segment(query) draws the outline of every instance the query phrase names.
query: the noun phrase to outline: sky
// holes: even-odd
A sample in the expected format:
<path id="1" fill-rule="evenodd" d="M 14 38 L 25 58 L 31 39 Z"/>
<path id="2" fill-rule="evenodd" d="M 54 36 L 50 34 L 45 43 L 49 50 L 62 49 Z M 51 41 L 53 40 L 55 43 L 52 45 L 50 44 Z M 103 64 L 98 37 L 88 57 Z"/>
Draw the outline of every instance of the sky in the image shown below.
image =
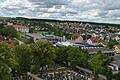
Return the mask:
<path id="1" fill-rule="evenodd" d="M 111 23 L 115 23 L 120 24 L 120 0 L 0 0 L 0 16 L 3 17 L 25 17 L 30 18 L 47 19 L 51 19 L 68 20 L 87 21 L 94 22 L 100 22 Z"/>

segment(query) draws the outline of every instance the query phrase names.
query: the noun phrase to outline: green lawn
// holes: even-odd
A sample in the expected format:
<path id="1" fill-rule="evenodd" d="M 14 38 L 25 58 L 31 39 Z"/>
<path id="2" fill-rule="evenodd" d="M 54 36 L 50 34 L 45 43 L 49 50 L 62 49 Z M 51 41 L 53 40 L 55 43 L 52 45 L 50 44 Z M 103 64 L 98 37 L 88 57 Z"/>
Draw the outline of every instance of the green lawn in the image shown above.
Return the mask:
<path id="1" fill-rule="evenodd" d="M 21 32 L 17 32 L 18 35 L 23 35 L 27 33 Z"/>
<path id="2" fill-rule="evenodd" d="M 49 34 L 48 31 L 38 31 L 35 33 L 42 34 Z"/>

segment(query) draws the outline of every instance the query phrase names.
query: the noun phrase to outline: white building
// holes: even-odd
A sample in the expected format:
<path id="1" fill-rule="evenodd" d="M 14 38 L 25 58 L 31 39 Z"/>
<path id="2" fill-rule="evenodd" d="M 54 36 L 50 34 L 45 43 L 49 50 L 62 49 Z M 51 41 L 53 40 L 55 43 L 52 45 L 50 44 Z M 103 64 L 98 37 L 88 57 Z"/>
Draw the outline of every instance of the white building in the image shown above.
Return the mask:
<path id="1" fill-rule="evenodd" d="M 7 26 L 8 25 L 10 26 L 14 24 L 10 22 L 7 22 Z"/>
<path id="2" fill-rule="evenodd" d="M 66 41 L 64 42 L 58 42 L 57 41 L 56 46 L 66 46 L 66 47 L 70 46 L 74 46 L 74 43 Z"/>
<path id="3" fill-rule="evenodd" d="M 20 32 L 23 32 L 28 33 L 31 27 L 29 26 L 18 25 L 14 25 L 15 29 Z"/>

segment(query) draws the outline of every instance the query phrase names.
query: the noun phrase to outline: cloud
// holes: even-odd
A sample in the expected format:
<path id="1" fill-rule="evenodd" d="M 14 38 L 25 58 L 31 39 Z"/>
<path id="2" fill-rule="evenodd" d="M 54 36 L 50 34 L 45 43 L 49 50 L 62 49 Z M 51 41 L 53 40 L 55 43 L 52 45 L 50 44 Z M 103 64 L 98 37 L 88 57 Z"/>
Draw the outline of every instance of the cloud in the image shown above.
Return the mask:
<path id="1" fill-rule="evenodd" d="M 37 18 L 60 19 L 74 20 L 95 21 L 105 22 L 110 22 L 119 23 L 120 21 L 120 0 L 87 0 L 0 0 L 0 16 L 8 16 L 12 17 L 21 16 L 32 17 Z"/>

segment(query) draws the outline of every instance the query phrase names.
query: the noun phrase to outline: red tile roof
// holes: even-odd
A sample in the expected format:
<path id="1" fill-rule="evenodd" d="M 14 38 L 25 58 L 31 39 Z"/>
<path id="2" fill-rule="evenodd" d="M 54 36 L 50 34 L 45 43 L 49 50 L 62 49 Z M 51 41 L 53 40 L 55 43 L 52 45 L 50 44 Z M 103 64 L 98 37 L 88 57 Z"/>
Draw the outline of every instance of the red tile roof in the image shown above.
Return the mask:
<path id="1" fill-rule="evenodd" d="M 12 27 L 19 28 L 31 28 L 31 26 L 19 25 L 15 25 Z"/>
<path id="2" fill-rule="evenodd" d="M 103 43 L 105 41 L 99 37 L 92 37 L 89 39 L 93 42 L 91 43 Z"/>
<path id="3" fill-rule="evenodd" d="M 14 48 L 15 46 L 15 45 L 14 41 L 10 39 L 5 39 L 1 34 L 0 37 L 0 43 L 4 43 L 3 42 L 7 43 L 10 48 Z"/>
<path id="4" fill-rule="evenodd" d="M 115 45 L 120 49 L 120 44 L 119 45 Z"/>

